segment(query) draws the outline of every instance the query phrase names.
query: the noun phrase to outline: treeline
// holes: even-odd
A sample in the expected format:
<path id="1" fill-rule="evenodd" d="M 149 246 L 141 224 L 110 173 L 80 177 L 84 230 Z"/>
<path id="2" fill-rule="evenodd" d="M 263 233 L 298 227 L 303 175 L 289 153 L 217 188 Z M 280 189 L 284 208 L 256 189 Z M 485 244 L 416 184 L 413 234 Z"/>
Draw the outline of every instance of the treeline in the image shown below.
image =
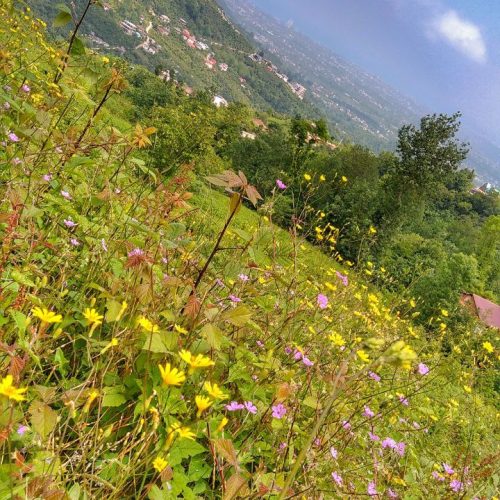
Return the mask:
<path id="1" fill-rule="evenodd" d="M 313 122 L 296 117 L 289 119 L 270 114 L 263 116 L 266 126 L 254 122 L 255 112 L 246 106 L 235 104 L 217 110 L 208 91 L 188 98 L 174 85 L 165 83 L 143 69 L 133 69 L 128 76 L 133 85 L 127 93 L 135 105 L 136 118 L 143 119 L 147 116 L 158 130 L 155 147 L 150 154 L 150 162 L 167 175 L 173 175 L 182 164 L 191 163 L 200 174 L 204 175 L 230 168 L 241 169 L 267 199 L 265 205 L 279 225 L 300 230 L 338 258 L 360 268 L 367 279 L 416 301 L 421 321 L 427 324 L 440 309 L 455 310 L 462 291 L 479 293 L 498 302 L 500 298 L 500 202 L 498 192 L 479 193 L 473 191 L 474 172 L 460 167 L 468 154 L 468 147 L 457 139 L 460 114 L 425 116 L 419 126 L 405 125 L 399 131 L 397 151 L 376 154 L 361 146 L 350 144 L 333 146 L 324 120 Z M 254 140 L 240 136 L 243 130 L 256 134 Z M 275 183 L 278 178 L 287 189 L 279 189 Z M 458 310 L 454 317 L 461 320 Z"/>

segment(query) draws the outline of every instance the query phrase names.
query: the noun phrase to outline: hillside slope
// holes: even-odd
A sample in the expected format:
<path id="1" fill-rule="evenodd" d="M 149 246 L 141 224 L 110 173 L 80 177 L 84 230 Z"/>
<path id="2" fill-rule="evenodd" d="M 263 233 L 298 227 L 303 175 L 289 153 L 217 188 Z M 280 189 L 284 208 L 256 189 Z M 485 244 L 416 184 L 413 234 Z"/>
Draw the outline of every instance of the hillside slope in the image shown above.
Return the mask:
<path id="1" fill-rule="evenodd" d="M 297 98 L 286 84 L 248 57 L 255 49 L 245 36 L 237 30 L 214 0 L 111 0 L 104 3 L 104 8 L 92 7 L 89 11 L 82 29 L 86 44 L 101 52 L 114 54 L 157 71 L 166 70 L 172 79 L 176 79 L 197 90 L 208 90 L 229 100 L 249 104 L 258 109 L 275 111 L 292 115 L 298 113 L 311 117 L 320 115 L 313 107 Z M 49 0 L 37 0 L 29 2 L 34 10 L 46 20 L 51 28 L 58 7 Z M 77 13 L 82 13 L 86 0 L 77 0 Z M 53 34 L 61 36 L 65 33 L 64 29 L 52 29 Z"/>
<path id="2" fill-rule="evenodd" d="M 272 206 L 281 194 L 273 191 L 258 212 L 243 205 L 259 198 L 242 174 L 226 172 L 209 178 L 216 191 L 187 163 L 166 179 L 161 169 L 152 169 L 151 156 L 159 145 L 145 109 L 142 123 L 133 122 L 137 112 L 124 90 L 132 85 L 121 72 L 122 62 L 80 53 L 70 55 L 68 66 L 63 52 L 47 42 L 43 22 L 9 4 L 1 4 L 0 129 L 0 329 L 0 500 L 34 499 L 145 498 L 151 500 L 268 497 L 344 498 L 370 495 L 410 498 L 492 497 L 498 489 L 494 386 L 495 338 L 481 327 L 459 339 L 448 325 L 448 312 L 441 311 L 439 335 L 432 335 L 412 324 L 413 304 L 380 294 L 306 242 L 297 230 L 288 232 L 272 224 Z M 180 105 L 195 107 L 199 98 L 179 95 Z M 315 181 L 304 184 L 304 192 L 312 188 Z"/>

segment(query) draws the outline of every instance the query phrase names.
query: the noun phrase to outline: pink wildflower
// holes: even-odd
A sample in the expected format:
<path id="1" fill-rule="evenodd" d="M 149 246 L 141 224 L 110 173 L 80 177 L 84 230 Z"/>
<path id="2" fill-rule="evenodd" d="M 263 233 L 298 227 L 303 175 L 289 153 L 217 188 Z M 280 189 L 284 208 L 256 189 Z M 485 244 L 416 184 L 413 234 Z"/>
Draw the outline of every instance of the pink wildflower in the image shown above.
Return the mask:
<path id="1" fill-rule="evenodd" d="M 369 374 L 369 377 L 377 382 L 380 382 L 381 378 L 378 374 L 372 371 L 371 371 L 367 374 Z"/>
<path id="2" fill-rule="evenodd" d="M 336 449 L 332 446 L 330 449 L 330 453 L 334 459 L 337 459 L 338 455 L 338 453 Z"/>
<path id="3" fill-rule="evenodd" d="M 70 241 L 71 245 L 75 246 L 75 247 L 80 245 L 80 242 L 75 238 L 71 238 Z"/>
<path id="4" fill-rule="evenodd" d="M 454 470 L 452 467 L 445 463 L 443 463 L 443 468 L 446 473 L 450 475 L 454 474 L 455 471 Z"/>
<path id="5" fill-rule="evenodd" d="M 318 294 L 317 299 L 317 303 L 320 309 L 323 309 L 327 307 L 328 305 L 328 299 L 325 295 L 321 294 Z"/>
<path id="6" fill-rule="evenodd" d="M 105 239 L 103 239 L 105 238 L 101 239 L 101 245 L 104 251 L 107 252 L 108 250 L 108 249 Z"/>
<path id="7" fill-rule="evenodd" d="M 26 93 L 28 93 L 32 90 L 30 88 L 27 84 L 23 84 L 21 88 L 22 91 Z"/>
<path id="8" fill-rule="evenodd" d="M 61 194 L 65 199 L 70 200 L 72 199 L 71 195 L 69 194 L 70 193 L 64 190 L 61 190 Z"/>
<path id="9" fill-rule="evenodd" d="M 287 410 L 284 405 L 280 403 L 274 406 L 272 406 L 272 414 L 273 418 L 280 419 L 284 417 L 287 411 Z"/>
<path id="10" fill-rule="evenodd" d="M 246 401 L 248 402 L 244 402 L 244 406 L 247 410 L 249 413 L 256 414 L 257 412 L 257 407 L 250 401 Z"/>
<path id="11" fill-rule="evenodd" d="M 242 299 L 238 297 L 233 294 L 231 294 L 230 296 L 229 294 L 229 298 L 233 303 L 237 303 L 242 301 Z"/>
<path id="12" fill-rule="evenodd" d="M 302 361 L 304 365 L 310 367 L 314 365 L 314 362 L 313 362 L 308 358 L 304 356 L 303 355 Z"/>
<path id="13" fill-rule="evenodd" d="M 343 274 L 338 271 L 336 271 L 336 275 L 342 282 L 344 286 L 348 286 L 349 281 L 347 276 Z"/>
<path id="14" fill-rule="evenodd" d="M 229 411 L 235 411 L 240 410 L 245 408 L 246 407 L 242 404 L 235 401 L 233 401 L 229 404 L 225 405 L 226 410 Z"/>
<path id="15" fill-rule="evenodd" d="M 399 400 L 404 406 L 408 406 L 409 404 L 409 400 L 404 396 L 399 396 Z"/>
<path id="16" fill-rule="evenodd" d="M 445 480 L 443 476 L 436 471 L 433 471 L 432 474 L 431 474 L 434 479 L 442 482 L 443 481 Z"/>
<path id="17" fill-rule="evenodd" d="M 246 282 L 250 280 L 249 279 L 248 275 L 241 273 L 243 274 L 239 274 L 238 277 L 242 282 Z"/>
<path id="18" fill-rule="evenodd" d="M 50 182 L 51 181 L 53 177 L 52 178 L 52 174 L 48 173 L 43 175 L 43 180 L 47 182 Z"/>
<path id="19" fill-rule="evenodd" d="M 12 142 L 19 142 L 20 140 L 18 136 L 13 132 L 10 132 L 8 135 L 9 140 Z"/>
<path id="20" fill-rule="evenodd" d="M 20 425 L 17 430 L 17 434 L 21 436 L 25 434 L 29 429 L 28 427 L 24 425 Z"/>
<path id="21" fill-rule="evenodd" d="M 281 190 L 284 190 L 288 187 L 279 179 L 277 179 L 276 182 L 277 187 Z"/>
<path id="22" fill-rule="evenodd" d="M 462 482 L 456 479 L 453 479 L 450 483 L 450 488 L 456 493 L 457 493 L 461 490 L 463 486 Z"/>
<path id="23" fill-rule="evenodd" d="M 71 228 L 75 228 L 73 227 L 77 226 L 77 223 L 76 223 L 70 219 L 64 219 L 63 222 L 66 227 Z"/>
<path id="24" fill-rule="evenodd" d="M 398 443 L 397 443 L 395 448 L 394 448 L 396 452 L 397 453 L 402 457 L 403 457 L 405 453 L 406 445 L 404 442 L 400 442 Z"/>
<path id="25" fill-rule="evenodd" d="M 382 442 L 382 448 L 387 448 L 394 449 L 397 445 L 396 441 L 393 439 L 389 437 L 386 437 Z"/>
<path id="26" fill-rule="evenodd" d="M 349 430 L 351 429 L 351 425 L 349 421 L 345 421 L 345 419 L 342 423 L 342 425 L 345 430 Z"/>
<path id="27" fill-rule="evenodd" d="M 369 436 L 370 440 L 375 441 L 380 441 L 380 437 L 379 436 L 375 434 L 370 431 L 369 434 Z"/>
<path id="28" fill-rule="evenodd" d="M 418 373 L 423 376 L 427 375 L 428 374 L 430 370 L 429 370 L 428 366 L 423 363 L 419 363 L 418 366 Z"/>
<path id="29" fill-rule="evenodd" d="M 364 408 L 363 415 L 369 418 L 373 418 L 375 415 L 375 413 L 371 410 L 369 406 L 365 405 Z"/>
<path id="30" fill-rule="evenodd" d="M 342 477 L 335 471 L 331 473 L 331 475 L 334 481 L 335 481 L 338 486 L 342 486 L 343 482 Z"/>
<path id="31" fill-rule="evenodd" d="M 377 496 L 376 485 L 374 481 L 372 481 L 368 484 L 367 491 L 367 492 L 369 496 Z"/>

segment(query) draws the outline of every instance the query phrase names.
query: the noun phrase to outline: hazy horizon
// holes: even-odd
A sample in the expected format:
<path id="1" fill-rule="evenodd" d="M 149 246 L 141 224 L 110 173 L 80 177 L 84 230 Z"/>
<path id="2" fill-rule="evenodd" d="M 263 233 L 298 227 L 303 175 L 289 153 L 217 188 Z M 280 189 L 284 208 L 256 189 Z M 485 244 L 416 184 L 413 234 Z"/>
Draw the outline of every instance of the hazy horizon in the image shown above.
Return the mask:
<path id="1" fill-rule="evenodd" d="M 378 77 L 419 104 L 435 112 L 462 112 L 464 125 L 482 135 L 500 147 L 500 30 L 500 2 L 477 1 L 472 5 L 464 0 L 330 0 L 312 0 L 306 3 L 295 0 L 252 0 L 259 8 L 332 50 L 340 56 Z"/>

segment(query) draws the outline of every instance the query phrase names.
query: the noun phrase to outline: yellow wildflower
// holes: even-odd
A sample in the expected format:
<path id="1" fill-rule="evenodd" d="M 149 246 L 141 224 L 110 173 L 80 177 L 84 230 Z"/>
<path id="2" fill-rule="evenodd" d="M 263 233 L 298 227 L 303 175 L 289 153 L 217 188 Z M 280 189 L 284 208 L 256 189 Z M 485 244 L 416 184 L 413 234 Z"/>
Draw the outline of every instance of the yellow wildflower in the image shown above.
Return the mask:
<path id="1" fill-rule="evenodd" d="M 151 333 L 155 333 L 159 331 L 159 327 L 144 316 L 140 316 L 136 321 L 137 325 L 141 326 L 143 329 Z"/>
<path id="2" fill-rule="evenodd" d="M 168 465 L 168 463 L 163 457 L 159 456 L 155 458 L 155 460 L 153 462 L 153 467 L 157 472 L 161 473 Z"/>
<path id="3" fill-rule="evenodd" d="M 370 226 L 369 229 L 369 233 L 372 234 L 376 234 L 377 232 L 377 230 L 372 226 Z"/>
<path id="4" fill-rule="evenodd" d="M 120 309 L 116 317 L 116 321 L 119 321 L 121 318 L 126 309 L 127 309 L 128 305 L 126 301 L 123 301 Z"/>
<path id="5" fill-rule="evenodd" d="M 208 392 L 211 397 L 215 399 L 219 399 L 223 400 L 228 398 L 228 395 L 224 393 L 218 385 L 219 384 L 208 382 L 210 381 L 206 381 L 203 386 L 204 390 Z"/>
<path id="6" fill-rule="evenodd" d="M 310 181 L 311 179 L 311 175 L 306 173 L 305 175 L 304 173 L 304 178 L 306 181 Z"/>
<path id="7" fill-rule="evenodd" d="M 95 309 L 91 308 L 86 308 L 83 313 L 84 318 L 87 320 L 88 324 L 92 325 L 96 324 L 98 325 L 102 324 L 102 320 L 104 316 L 99 314 Z"/>
<path id="8" fill-rule="evenodd" d="M 346 183 L 348 180 L 346 176 L 342 176 L 341 178 L 342 182 Z"/>
<path id="9" fill-rule="evenodd" d="M 187 330 L 181 326 L 175 323 L 174 328 L 178 333 L 185 334 L 189 333 L 188 332 L 188 330 Z"/>
<path id="10" fill-rule="evenodd" d="M 213 403 L 209 398 L 205 396 L 197 395 L 195 398 L 195 402 L 198 409 L 196 416 L 199 418 L 205 410 L 207 410 Z"/>
<path id="11" fill-rule="evenodd" d="M 13 377 L 9 373 L 0 383 L 0 394 L 8 398 L 19 402 L 25 400 L 25 398 L 23 395 L 27 390 L 27 388 L 16 388 L 13 384 Z"/>
<path id="12" fill-rule="evenodd" d="M 180 438 L 184 438 L 194 440 L 196 436 L 189 427 L 183 426 L 179 423 L 174 423 L 169 427 L 167 431 L 168 435 L 167 445 L 169 445 L 173 439 L 176 433 Z"/>
<path id="13" fill-rule="evenodd" d="M 164 384 L 168 386 L 172 385 L 173 386 L 179 386 L 185 381 L 186 377 L 184 373 L 176 368 L 172 368 L 169 362 L 163 367 L 162 365 L 158 365 L 162 379 Z"/>
<path id="14" fill-rule="evenodd" d="M 363 350 L 358 350 L 356 353 L 359 358 L 362 362 L 368 363 L 369 361 L 369 357 L 365 351 Z"/>
<path id="15" fill-rule="evenodd" d="M 190 352 L 186 350 L 180 350 L 179 355 L 183 361 L 185 361 L 190 367 L 190 371 L 199 368 L 206 368 L 215 365 L 215 362 L 206 356 L 199 354 L 195 356 Z"/>
<path id="16" fill-rule="evenodd" d="M 443 309 L 441 309 L 441 312 L 442 316 L 447 317 L 449 316 L 449 312 L 447 310 Z"/>
<path id="17" fill-rule="evenodd" d="M 470 386 L 466 385 L 462 386 L 464 387 L 464 389 L 467 393 L 471 393 L 472 392 L 472 388 Z"/>
<path id="18" fill-rule="evenodd" d="M 50 311 L 46 308 L 35 307 L 32 311 L 32 315 L 40 319 L 42 323 L 60 323 L 62 320 L 62 315 L 53 313 L 55 312 Z"/>
<path id="19" fill-rule="evenodd" d="M 321 174 L 323 175 L 320 175 L 320 181 L 326 181 L 326 179 L 325 175 Z"/>
<path id="20" fill-rule="evenodd" d="M 118 346 L 119 343 L 117 338 L 113 338 L 100 352 L 100 354 L 103 354 L 109 350 L 110 348 Z"/>
<path id="21" fill-rule="evenodd" d="M 337 346 L 341 346 L 345 345 L 345 341 L 341 335 L 335 332 L 329 336 L 329 340 L 333 342 L 333 344 Z"/>
<path id="22" fill-rule="evenodd" d="M 217 432 L 221 432 L 227 424 L 230 421 L 225 417 L 223 417 L 217 428 Z"/>
<path id="23" fill-rule="evenodd" d="M 494 348 L 492 344 L 488 341 L 484 341 L 482 345 L 485 350 L 489 353 L 493 353 L 494 352 Z"/>
<path id="24" fill-rule="evenodd" d="M 99 397 L 99 393 L 96 389 L 92 389 L 89 393 L 85 404 L 82 412 L 86 413 L 89 411 L 90 407 L 95 399 Z"/>
<path id="25" fill-rule="evenodd" d="M 110 61 L 111 60 L 107 57 L 105 56 L 104 55 L 101 59 L 104 64 L 108 64 Z"/>

